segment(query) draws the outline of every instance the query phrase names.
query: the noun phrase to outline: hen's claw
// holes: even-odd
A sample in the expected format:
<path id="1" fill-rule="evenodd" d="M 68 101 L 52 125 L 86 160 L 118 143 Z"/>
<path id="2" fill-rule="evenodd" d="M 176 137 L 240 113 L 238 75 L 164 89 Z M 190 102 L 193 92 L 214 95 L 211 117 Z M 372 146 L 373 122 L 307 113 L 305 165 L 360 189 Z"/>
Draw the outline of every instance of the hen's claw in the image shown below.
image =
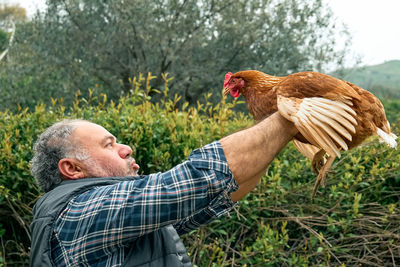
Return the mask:
<path id="1" fill-rule="evenodd" d="M 314 156 L 312 160 L 312 168 L 314 172 L 314 173 L 318 174 L 322 167 L 325 165 L 326 161 L 325 154 L 327 153 L 322 149 L 320 149 Z"/>

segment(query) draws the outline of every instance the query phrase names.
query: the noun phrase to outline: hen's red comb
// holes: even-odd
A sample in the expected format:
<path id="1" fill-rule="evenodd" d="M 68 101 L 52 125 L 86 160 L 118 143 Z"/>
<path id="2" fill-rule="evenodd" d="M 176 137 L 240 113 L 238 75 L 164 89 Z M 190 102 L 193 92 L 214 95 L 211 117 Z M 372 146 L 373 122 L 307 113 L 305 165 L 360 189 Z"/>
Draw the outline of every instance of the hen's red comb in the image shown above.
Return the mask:
<path id="1" fill-rule="evenodd" d="M 232 75 L 232 74 L 233 73 L 229 72 L 225 75 L 224 86 L 225 88 L 227 86 Z"/>

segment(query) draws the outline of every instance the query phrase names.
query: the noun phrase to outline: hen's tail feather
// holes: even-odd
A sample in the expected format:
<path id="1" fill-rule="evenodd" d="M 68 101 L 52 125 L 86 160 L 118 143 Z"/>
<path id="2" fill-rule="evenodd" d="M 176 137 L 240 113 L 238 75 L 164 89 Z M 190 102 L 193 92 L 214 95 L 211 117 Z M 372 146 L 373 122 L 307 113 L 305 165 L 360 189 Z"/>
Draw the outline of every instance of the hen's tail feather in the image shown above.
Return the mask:
<path id="1" fill-rule="evenodd" d="M 395 134 L 391 133 L 389 133 L 389 134 L 383 131 L 382 129 L 378 128 L 377 130 L 377 134 L 381 140 L 387 144 L 392 148 L 396 148 L 397 146 L 397 141 L 396 143 L 397 136 Z"/>

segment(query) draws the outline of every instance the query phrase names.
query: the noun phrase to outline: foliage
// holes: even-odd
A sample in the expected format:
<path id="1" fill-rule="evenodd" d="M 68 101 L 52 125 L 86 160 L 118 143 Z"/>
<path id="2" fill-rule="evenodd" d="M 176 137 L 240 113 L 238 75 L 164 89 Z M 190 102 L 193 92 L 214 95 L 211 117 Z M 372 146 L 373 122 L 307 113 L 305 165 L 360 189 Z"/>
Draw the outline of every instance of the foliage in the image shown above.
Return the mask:
<path id="1" fill-rule="evenodd" d="M 4 31 L 0 29 L 0 53 L 6 49 L 8 42 L 8 34 Z"/>
<path id="2" fill-rule="evenodd" d="M 260 185 L 249 195 L 230 214 L 183 237 L 193 262 L 198 266 L 341 266 L 370 265 L 391 266 L 400 261 L 400 151 L 390 149 L 371 138 L 363 146 L 346 153 L 334 165 L 327 178 L 327 186 L 320 189 L 314 200 L 310 198 L 315 177 L 311 170 L 310 162 L 297 152 L 291 144 L 285 148 L 271 165 Z M 193 149 L 240 129 L 254 124 L 248 116 L 232 112 L 233 104 L 227 104 L 223 98 L 217 105 L 209 103 L 210 95 L 205 95 L 205 104 L 189 107 L 185 101 L 178 109 L 179 96 L 168 99 L 167 94 L 170 77 L 163 75 L 164 87 L 158 103 L 152 103 L 150 95 L 156 91 L 149 85 L 154 76 L 132 78 L 130 94 L 120 99 L 118 103 L 107 100 L 107 96 L 90 89 L 85 99 L 77 93 L 72 108 L 66 108 L 60 100 L 52 99 L 51 106 L 37 105 L 34 110 L 22 109 L 14 113 L 7 111 L 0 114 L 0 266 L 27 266 L 29 251 L 29 224 L 31 220 L 31 209 L 41 193 L 29 173 L 29 161 L 32 156 L 31 147 L 38 134 L 51 124 L 66 117 L 89 119 L 104 126 L 122 142 L 134 148 L 136 158 L 145 173 L 166 170 L 184 160 Z M 399 134 L 397 123 L 395 132 Z"/>
<path id="3" fill-rule="evenodd" d="M 212 0 L 166 0 L 158 1 L 136 0 L 101 1 L 89 0 L 48 0 L 47 9 L 43 14 L 37 14 L 33 21 L 17 28 L 15 45 L 9 53 L 10 61 L 0 75 L 1 83 L 2 107 L 14 108 L 19 105 L 33 107 L 40 99 L 63 98 L 66 106 L 74 102 L 73 91 L 97 87 L 115 101 L 130 89 L 129 78 L 151 70 L 158 77 L 167 72 L 176 79 L 170 85 L 172 93 L 177 93 L 193 105 L 205 91 L 217 94 L 222 86 L 223 77 L 226 72 L 253 68 L 275 75 L 282 75 L 301 70 L 322 70 L 326 64 L 341 64 L 345 51 L 334 51 L 336 40 L 332 31 L 337 29 L 330 10 L 321 0 L 257 0 L 253 1 L 241 0 L 216 1 Z M 159 78 L 152 81 L 155 88 L 162 87 L 163 80 Z"/>
<path id="4" fill-rule="evenodd" d="M 396 124 L 400 123 L 399 118 L 400 120 L 400 103 L 399 99 L 393 98 L 395 99 L 382 99 L 382 103 L 384 106 L 386 114 L 388 121 L 392 124 Z"/>

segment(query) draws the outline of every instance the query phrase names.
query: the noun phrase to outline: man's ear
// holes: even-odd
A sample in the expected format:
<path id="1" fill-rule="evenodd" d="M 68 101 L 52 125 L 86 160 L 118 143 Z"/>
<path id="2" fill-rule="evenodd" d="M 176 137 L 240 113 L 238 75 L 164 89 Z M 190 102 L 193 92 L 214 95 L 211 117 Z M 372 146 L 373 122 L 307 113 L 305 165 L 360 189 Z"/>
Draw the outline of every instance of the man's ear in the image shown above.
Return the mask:
<path id="1" fill-rule="evenodd" d="M 64 158 L 59 161 L 58 166 L 59 172 L 60 170 L 61 175 L 64 180 L 73 179 L 71 180 L 84 178 L 84 174 L 82 169 L 79 163 L 76 159 L 66 158 Z"/>

